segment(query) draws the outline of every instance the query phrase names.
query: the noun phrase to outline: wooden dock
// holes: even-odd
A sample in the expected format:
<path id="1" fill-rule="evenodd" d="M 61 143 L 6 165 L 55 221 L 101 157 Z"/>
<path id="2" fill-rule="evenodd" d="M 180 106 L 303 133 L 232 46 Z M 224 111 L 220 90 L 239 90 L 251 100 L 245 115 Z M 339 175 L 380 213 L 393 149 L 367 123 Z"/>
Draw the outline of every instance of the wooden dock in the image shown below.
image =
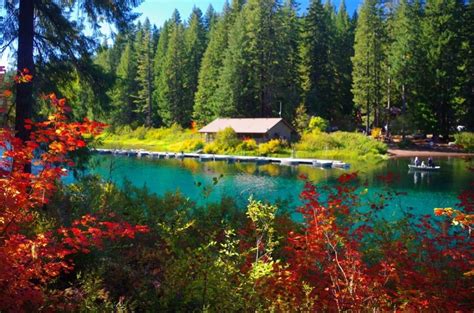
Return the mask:
<path id="1" fill-rule="evenodd" d="M 144 150 L 107 149 L 101 149 L 99 148 L 94 150 L 100 154 L 108 154 L 142 158 L 140 157 L 146 157 L 156 159 L 176 159 L 193 158 L 202 162 L 215 161 L 221 161 L 229 163 L 255 163 L 259 165 L 267 164 L 271 163 L 286 166 L 309 165 L 314 167 L 323 168 L 335 168 L 346 169 L 350 167 L 350 164 L 341 161 L 335 160 L 303 159 L 305 158 L 279 158 L 269 157 L 247 156 L 226 155 L 210 154 L 188 153 L 162 152 L 152 152 Z"/>

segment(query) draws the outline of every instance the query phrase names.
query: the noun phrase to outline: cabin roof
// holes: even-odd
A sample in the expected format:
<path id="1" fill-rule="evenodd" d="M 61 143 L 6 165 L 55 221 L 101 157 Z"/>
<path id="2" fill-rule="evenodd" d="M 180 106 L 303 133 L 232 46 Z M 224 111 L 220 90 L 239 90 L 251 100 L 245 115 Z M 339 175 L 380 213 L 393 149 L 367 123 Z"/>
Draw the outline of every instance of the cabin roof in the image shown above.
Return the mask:
<path id="1" fill-rule="evenodd" d="M 290 130 L 294 130 L 286 121 L 281 118 L 218 118 L 198 131 L 201 133 L 216 133 L 230 126 L 236 133 L 251 134 L 262 134 L 266 133 L 276 125 L 282 121 Z"/>

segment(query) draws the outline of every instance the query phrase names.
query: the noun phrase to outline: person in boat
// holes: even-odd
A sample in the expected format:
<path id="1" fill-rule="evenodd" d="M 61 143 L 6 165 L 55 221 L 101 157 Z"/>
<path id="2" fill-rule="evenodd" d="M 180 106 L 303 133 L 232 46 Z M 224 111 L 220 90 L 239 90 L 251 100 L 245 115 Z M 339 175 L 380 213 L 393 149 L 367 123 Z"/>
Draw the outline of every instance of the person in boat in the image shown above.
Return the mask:
<path id="1" fill-rule="evenodd" d="M 426 167 L 426 165 L 424 161 L 421 162 L 421 167 Z"/>
<path id="2" fill-rule="evenodd" d="M 420 161 L 418 157 L 416 156 L 414 160 L 414 165 L 416 166 L 420 166 Z"/>
<path id="3" fill-rule="evenodd" d="M 429 157 L 428 160 L 428 166 L 431 167 L 435 167 L 435 165 L 431 157 Z"/>

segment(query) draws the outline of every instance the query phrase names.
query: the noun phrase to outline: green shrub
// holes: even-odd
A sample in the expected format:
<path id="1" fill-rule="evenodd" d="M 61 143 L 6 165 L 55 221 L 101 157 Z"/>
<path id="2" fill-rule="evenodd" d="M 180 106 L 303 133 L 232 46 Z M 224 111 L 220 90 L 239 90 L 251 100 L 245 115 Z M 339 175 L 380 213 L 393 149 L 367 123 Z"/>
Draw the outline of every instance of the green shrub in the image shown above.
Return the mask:
<path id="1" fill-rule="evenodd" d="M 237 136 L 236 132 L 230 127 L 225 128 L 225 129 L 218 132 L 214 141 L 208 144 L 204 148 L 204 152 L 213 154 L 220 153 L 230 153 L 234 152 L 240 143 L 241 143 Z"/>
<path id="2" fill-rule="evenodd" d="M 346 132 L 336 132 L 331 134 L 331 137 L 335 139 L 341 146 L 344 149 L 356 151 L 361 155 L 370 153 L 377 154 L 384 154 L 389 150 L 386 144 L 380 141 L 378 141 L 370 137 L 364 135 L 360 133 Z"/>
<path id="3" fill-rule="evenodd" d="M 343 147 L 329 134 L 325 133 L 318 130 L 313 130 L 315 131 L 309 132 L 304 134 L 301 139 L 296 145 L 296 150 L 307 151 L 315 151 L 333 149 L 338 149 Z"/>
<path id="4" fill-rule="evenodd" d="M 460 146 L 465 150 L 469 152 L 474 152 L 474 133 L 472 132 L 462 132 L 454 135 L 455 141 L 456 144 Z"/>
<path id="5" fill-rule="evenodd" d="M 215 141 L 218 145 L 226 150 L 231 149 L 236 147 L 240 142 L 235 131 L 230 127 L 228 127 L 223 130 L 219 131 L 216 135 L 216 137 Z"/>
<path id="6" fill-rule="evenodd" d="M 296 145 L 296 150 L 301 151 L 312 152 L 328 150 L 345 150 L 352 151 L 358 155 L 373 154 L 384 154 L 387 152 L 387 148 L 386 144 L 375 140 L 362 134 L 347 132 L 337 132 L 329 134 L 316 130 L 309 133 L 304 134 L 301 139 Z"/>
<path id="7" fill-rule="evenodd" d="M 315 117 L 311 117 L 311 118 L 308 125 L 309 131 L 320 130 L 320 131 L 324 131 L 328 128 L 329 124 L 328 121 L 318 116 L 313 116 Z"/>
<path id="8" fill-rule="evenodd" d="M 274 154 L 279 152 L 283 150 L 287 145 L 287 142 L 283 140 L 277 139 L 273 139 L 265 143 L 263 143 L 259 145 L 258 150 L 259 154 L 264 155 Z"/>

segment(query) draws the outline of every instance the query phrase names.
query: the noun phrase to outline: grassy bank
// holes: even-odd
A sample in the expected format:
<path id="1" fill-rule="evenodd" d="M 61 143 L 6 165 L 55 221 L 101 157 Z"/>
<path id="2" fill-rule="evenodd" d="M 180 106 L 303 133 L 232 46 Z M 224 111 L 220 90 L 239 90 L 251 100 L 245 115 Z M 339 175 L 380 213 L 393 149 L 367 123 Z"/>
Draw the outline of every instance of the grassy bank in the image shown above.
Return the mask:
<path id="1" fill-rule="evenodd" d="M 258 144 L 252 139 L 240 140 L 231 129 L 224 130 L 218 134 L 214 142 L 206 144 L 200 134 L 188 129 L 183 129 L 178 126 L 167 128 L 149 129 L 141 127 L 134 130 L 127 127 L 117 128 L 112 131 L 108 131 L 99 137 L 99 146 L 103 148 L 120 149 L 143 149 L 151 151 L 192 152 L 200 150 L 205 153 L 259 156 L 290 157 L 304 158 L 335 159 L 349 161 L 367 161 L 376 162 L 386 157 L 387 145 L 360 134 L 344 132 L 327 133 L 318 131 L 309 132 L 303 135 L 299 142 L 291 144 L 280 140 L 272 140 L 266 143 Z"/>

